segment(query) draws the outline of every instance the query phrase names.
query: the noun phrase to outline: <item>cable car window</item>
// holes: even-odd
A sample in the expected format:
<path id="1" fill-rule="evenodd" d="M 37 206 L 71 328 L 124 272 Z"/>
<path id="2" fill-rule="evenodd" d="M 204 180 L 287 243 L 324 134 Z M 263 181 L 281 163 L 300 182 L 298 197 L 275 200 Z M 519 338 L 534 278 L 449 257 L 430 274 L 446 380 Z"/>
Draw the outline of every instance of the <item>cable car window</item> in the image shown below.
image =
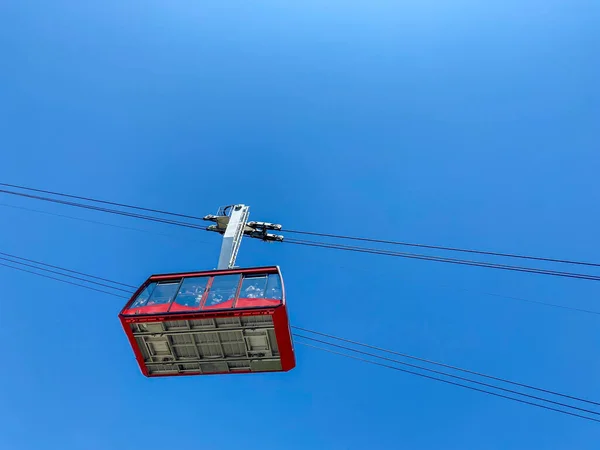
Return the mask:
<path id="1" fill-rule="evenodd" d="M 178 281 L 176 282 L 161 283 L 157 284 L 148 301 L 146 304 L 146 306 L 163 304 L 170 303 L 175 295 L 178 289 L 180 282 Z"/>
<path id="2" fill-rule="evenodd" d="M 282 300 L 283 296 L 281 280 L 279 274 L 269 274 L 267 283 L 266 290 L 265 298 L 272 299 Z"/>
<path id="3" fill-rule="evenodd" d="M 264 298 L 267 285 L 267 276 L 261 276 L 259 277 L 245 277 L 243 281 L 241 289 L 239 295 L 240 298 Z"/>
<path id="4" fill-rule="evenodd" d="M 152 282 L 140 293 L 136 299 L 129 308 L 136 308 L 144 306 L 150 297 L 157 283 L 156 282 Z"/>
<path id="5" fill-rule="evenodd" d="M 234 299 L 236 294 L 241 274 L 235 274 L 233 275 L 227 275 L 215 276 L 207 299 L 205 305 L 207 307 L 212 307 Z"/>
<path id="6" fill-rule="evenodd" d="M 184 280 L 175 299 L 175 303 L 187 307 L 199 307 L 203 296 L 205 292 L 209 277 L 194 277 L 184 279 Z"/>

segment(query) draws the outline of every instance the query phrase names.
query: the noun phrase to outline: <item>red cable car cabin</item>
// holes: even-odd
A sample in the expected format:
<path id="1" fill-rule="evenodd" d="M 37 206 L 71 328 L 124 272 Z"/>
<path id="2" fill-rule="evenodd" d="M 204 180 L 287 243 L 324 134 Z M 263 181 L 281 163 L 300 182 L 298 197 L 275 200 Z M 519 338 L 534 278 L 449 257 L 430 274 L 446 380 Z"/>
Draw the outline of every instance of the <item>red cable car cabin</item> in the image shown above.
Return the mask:
<path id="1" fill-rule="evenodd" d="M 286 307 L 284 288 L 279 267 L 236 269 L 151 276 L 137 291 L 122 310 L 119 316 L 143 374 L 149 377 L 165 376 L 289 371 L 296 365 Z"/>

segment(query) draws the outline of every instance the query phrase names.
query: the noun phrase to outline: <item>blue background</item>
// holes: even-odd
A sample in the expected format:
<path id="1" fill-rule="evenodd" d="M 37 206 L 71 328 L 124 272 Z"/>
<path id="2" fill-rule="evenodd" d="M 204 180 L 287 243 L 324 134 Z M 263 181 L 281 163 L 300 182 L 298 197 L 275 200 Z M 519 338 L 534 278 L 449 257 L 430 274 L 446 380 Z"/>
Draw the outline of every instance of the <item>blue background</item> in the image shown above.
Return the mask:
<path id="1" fill-rule="evenodd" d="M 220 205 L 241 202 L 251 205 L 251 218 L 281 223 L 289 228 L 598 261 L 600 77 L 600 8 L 597 1 L 328 1 L 15 1 L 0 2 L 0 180 L 196 215 L 213 214 Z M 297 346 L 298 368 L 284 374 L 146 379 L 140 373 L 116 315 L 123 303 L 118 299 L 0 267 L 3 294 L 0 309 L 3 362 L 0 372 L 0 447 L 8 449 L 161 449 L 165 448 L 358 449 L 598 449 L 600 428 L 595 424 Z M 598 285 L 591 282 L 282 245 L 244 241 L 238 262 L 244 266 L 278 263 L 283 269 L 293 324 L 572 394 L 600 400 L 597 316 L 487 295 L 493 293 L 598 310 Z M 213 268 L 218 257 L 219 236 L 3 196 L 0 202 L 134 229 L 123 229 L 2 206 L 0 213 L 0 250 L 135 285 L 153 273 Z"/>

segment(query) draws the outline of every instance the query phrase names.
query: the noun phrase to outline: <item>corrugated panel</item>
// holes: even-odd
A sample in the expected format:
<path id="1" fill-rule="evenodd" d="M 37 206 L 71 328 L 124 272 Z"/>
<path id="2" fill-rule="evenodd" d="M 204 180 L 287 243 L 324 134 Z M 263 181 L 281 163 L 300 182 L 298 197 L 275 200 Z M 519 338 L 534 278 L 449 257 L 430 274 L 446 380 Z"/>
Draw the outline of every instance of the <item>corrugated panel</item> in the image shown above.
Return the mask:
<path id="1" fill-rule="evenodd" d="M 192 329 L 198 329 L 217 328 L 213 319 L 196 319 L 194 320 L 190 320 L 189 322 Z"/>
<path id="2" fill-rule="evenodd" d="M 245 371 L 250 370 L 250 362 L 248 359 L 248 361 L 244 361 L 228 362 L 230 371 Z"/>
<path id="3" fill-rule="evenodd" d="M 214 332 L 195 333 L 194 336 L 196 343 L 200 344 L 211 343 L 218 343 L 220 342 L 218 334 L 220 334 L 216 331 Z"/>
<path id="4" fill-rule="evenodd" d="M 216 319 L 216 323 L 218 328 L 227 327 L 241 327 L 241 322 L 239 317 L 232 317 L 230 318 L 218 318 Z"/>
<path id="5" fill-rule="evenodd" d="M 272 315 L 258 315 L 256 316 L 248 316 L 242 317 L 242 325 L 247 326 L 266 326 L 273 325 Z"/>
<path id="6" fill-rule="evenodd" d="M 225 357 L 246 357 L 246 350 L 245 346 L 243 342 L 239 343 L 223 343 L 222 346 Z"/>
<path id="7" fill-rule="evenodd" d="M 281 362 L 278 360 L 269 360 L 265 361 L 257 360 L 253 360 L 250 362 L 252 371 L 270 371 L 281 370 Z"/>
<path id="8" fill-rule="evenodd" d="M 199 372 L 200 370 L 200 364 L 196 363 L 188 363 L 184 364 L 179 364 L 179 367 L 182 372 Z"/>
<path id="9" fill-rule="evenodd" d="M 219 331 L 218 333 L 220 340 L 220 342 L 242 342 L 243 344 L 244 339 L 242 331 L 236 331 Z"/>
<path id="10" fill-rule="evenodd" d="M 188 321 L 184 320 L 180 320 L 178 321 L 167 321 L 163 323 L 166 330 L 184 330 L 189 328 L 188 325 Z"/>
<path id="11" fill-rule="evenodd" d="M 220 358 L 224 357 L 218 335 L 215 331 L 214 333 L 198 333 L 194 336 L 197 342 L 197 347 L 201 357 L 206 358 Z"/>
<path id="12" fill-rule="evenodd" d="M 274 329 L 268 329 L 267 331 L 272 353 L 275 356 L 279 356 L 279 350 L 275 333 Z"/>
<path id="13" fill-rule="evenodd" d="M 154 374 L 163 373 L 178 373 L 179 371 L 176 365 L 172 364 L 152 364 L 147 366 L 150 373 Z"/>
<path id="14" fill-rule="evenodd" d="M 171 341 L 173 345 L 194 345 L 195 343 L 193 335 L 188 333 L 183 333 L 179 334 L 175 334 L 170 336 L 171 337 Z"/>
<path id="15" fill-rule="evenodd" d="M 225 357 L 235 357 L 246 356 L 246 347 L 242 331 L 220 331 L 219 335 L 221 343 Z"/>
<path id="16" fill-rule="evenodd" d="M 145 344 L 144 338 L 142 337 L 136 337 L 136 341 L 137 345 L 141 352 L 144 359 L 144 360 L 148 360 L 150 357 L 150 355 Z"/>
<path id="17" fill-rule="evenodd" d="M 180 345 L 178 346 L 174 346 L 175 355 L 177 359 L 198 359 L 198 354 L 195 346 L 193 345 L 188 346 Z"/>
<path id="18" fill-rule="evenodd" d="M 202 372 L 203 373 L 211 373 L 228 372 L 229 370 L 228 364 L 225 362 L 210 362 L 204 363 L 204 362 L 200 364 Z"/>

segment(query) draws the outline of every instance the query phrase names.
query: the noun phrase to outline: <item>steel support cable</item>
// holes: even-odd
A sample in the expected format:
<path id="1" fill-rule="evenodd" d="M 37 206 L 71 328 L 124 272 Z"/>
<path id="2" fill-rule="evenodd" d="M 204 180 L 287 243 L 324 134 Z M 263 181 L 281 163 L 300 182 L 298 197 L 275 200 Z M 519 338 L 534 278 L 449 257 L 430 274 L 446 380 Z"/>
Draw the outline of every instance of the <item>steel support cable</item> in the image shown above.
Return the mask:
<path id="1" fill-rule="evenodd" d="M 33 199 L 49 202 L 92 210 L 129 217 L 136 218 L 161 223 L 195 229 L 206 230 L 207 227 L 194 224 L 166 219 L 124 211 L 79 203 L 45 197 L 0 189 L 0 193 L 18 196 Z"/>
<path id="2" fill-rule="evenodd" d="M 383 250 L 349 246 L 345 246 L 337 244 L 330 244 L 299 240 L 284 241 L 292 244 L 335 249 L 408 258 L 475 266 L 549 275 L 600 281 L 600 277 L 596 276 L 523 267 L 479 262 L 466 260 L 462 260 L 398 252 L 392 252 Z M 165 219 L 122 211 L 55 199 L 28 194 L 9 191 L 0 189 L 0 193 L 4 193 L 29 198 L 93 210 L 152 221 L 162 223 L 196 229 L 206 230 L 206 227 L 193 224 Z"/>
<path id="3" fill-rule="evenodd" d="M 39 265 L 56 269 L 66 272 L 82 275 L 86 277 L 94 279 L 108 282 L 113 284 L 131 288 L 137 289 L 137 286 L 131 285 L 92 275 L 82 272 L 76 271 L 58 266 L 49 264 L 34 260 L 26 258 L 21 257 L 0 251 L 0 255 L 19 260 L 30 262 Z"/>
<path id="4" fill-rule="evenodd" d="M 526 255 L 469 249 L 465 249 L 453 247 L 442 246 L 422 244 L 388 240 L 349 236 L 334 234 L 302 231 L 296 230 L 284 229 L 280 231 L 289 233 L 313 236 L 359 241 L 403 246 L 441 250 L 467 253 L 494 256 L 514 258 L 541 261 L 557 263 L 580 265 L 595 267 L 600 267 L 600 263 L 596 263 L 581 261 L 540 257 Z"/>
<path id="5" fill-rule="evenodd" d="M 434 361 L 379 347 L 324 333 L 292 325 L 292 329 L 298 330 L 327 338 L 373 350 L 394 355 L 450 369 L 509 384 L 570 399 L 589 404 L 600 406 L 600 402 L 598 402 L 541 388 L 482 373 Z"/>
<path id="6" fill-rule="evenodd" d="M 595 267 L 600 267 L 600 263 L 596 263 L 563 259 L 531 256 L 512 253 L 507 253 L 443 246 L 379 239 L 343 235 L 328 233 L 313 232 L 289 229 L 285 229 L 281 231 L 289 233 L 349 240 L 395 245 L 451 251 L 494 256 L 515 258 L 549 262 L 580 265 Z M 201 217 L 172 212 L 164 210 L 143 207 L 127 204 L 74 195 L 53 191 L 33 188 L 25 186 L 6 183 L 0 183 L 0 186 L 9 187 L 34 192 L 49 194 L 63 197 L 116 206 L 188 219 L 197 220 L 204 220 Z M 188 226 L 193 224 L 185 223 L 180 223 L 181 226 Z"/>
<path id="7" fill-rule="evenodd" d="M 161 210 L 142 207 L 120 203 L 96 199 L 88 197 L 74 195 L 51 191 L 47 190 L 37 189 L 29 187 L 4 183 L 0 183 L 0 186 L 15 188 L 23 190 L 54 195 L 69 198 L 116 206 L 139 210 L 148 212 L 152 212 L 161 214 L 190 219 L 199 220 L 203 220 L 203 218 L 195 216 L 188 215 Z"/>
<path id="8" fill-rule="evenodd" d="M 77 280 L 104 287 L 116 290 L 123 292 L 130 293 L 130 291 L 122 288 L 117 287 L 107 284 L 95 281 L 90 280 L 72 275 L 65 274 L 61 272 L 53 270 L 22 262 L 13 260 L 5 257 L 0 256 L 0 260 L 27 267 L 42 271 L 59 275 L 71 278 Z"/>
<path id="9" fill-rule="evenodd" d="M 594 414 L 600 414 L 593 411 L 587 410 L 573 406 L 564 404 L 518 392 L 509 390 L 496 386 L 487 384 L 461 377 L 406 363 L 377 355 L 341 346 L 324 341 L 296 334 L 297 337 L 319 342 L 332 346 L 342 348 L 347 350 L 381 359 L 390 361 L 428 371 L 441 374 L 445 376 L 462 379 L 468 382 L 488 386 L 494 389 L 517 393 L 516 394 L 567 407 L 573 409 L 580 410 Z M 392 366 L 388 366 L 374 361 L 364 360 L 365 362 L 390 368 L 422 377 L 444 382 L 445 383 L 459 386 L 476 391 L 516 401 L 522 403 L 590 420 L 600 422 L 599 420 L 562 410 L 508 396 L 462 384 L 439 378 L 407 370 Z M 58 281 L 126 299 L 130 298 L 106 291 L 104 291 L 42 274 L 1 263 L 0 265 Z M 363 359 L 330 350 L 317 347 L 305 343 L 299 342 L 300 344 L 320 349 L 332 353 L 338 354 L 352 359 L 363 360 Z M 68 275 L 62 275 L 66 277 L 72 277 Z"/>
<path id="10" fill-rule="evenodd" d="M 362 247 L 350 246 L 346 246 L 339 244 L 332 244 L 313 241 L 304 241 L 292 239 L 287 239 L 282 242 L 284 243 L 325 248 L 344 250 L 372 254 L 380 254 L 386 256 L 394 256 L 417 259 L 421 259 L 437 261 L 444 258 L 431 257 L 427 255 L 412 254 L 408 254 L 380 249 L 371 249 Z M 563 309 L 575 311 L 589 314 L 600 315 L 600 312 L 586 309 L 572 307 L 512 296 L 487 292 L 482 292 L 466 289 L 457 289 L 468 292 L 473 292 L 490 296 L 511 299 Z M 524 268 L 526 273 L 537 273 L 541 274 L 554 275 L 553 271 L 547 271 L 544 269 Z M 500 268 L 494 263 L 483 263 L 473 261 L 473 264 L 465 264 L 471 261 L 466 261 L 464 265 L 471 265 L 492 268 Z M 573 274 L 582 276 L 593 281 L 598 280 L 593 275 L 577 274 Z M 511 269 L 512 265 L 503 270 L 511 270 L 520 271 L 517 267 Z M 447 261 L 438 261 L 442 263 Z"/>
<path id="11" fill-rule="evenodd" d="M 490 388 L 544 402 L 591 414 L 600 416 L 600 413 L 589 409 L 579 407 L 529 394 L 483 382 L 437 370 L 417 365 L 363 351 L 318 339 L 293 333 L 293 336 L 327 345 L 371 357 L 420 370 L 452 378 Z"/>
<path id="12" fill-rule="evenodd" d="M 449 288 L 467 292 L 472 292 L 485 295 L 494 297 L 510 299 L 536 304 L 562 309 L 596 315 L 600 315 L 600 312 L 581 308 L 578 308 L 561 305 L 528 299 L 525 298 L 493 293 L 482 291 L 477 291 L 468 289 L 451 287 Z"/>
<path id="13" fill-rule="evenodd" d="M 102 293 L 124 299 L 130 299 L 128 297 L 111 292 L 95 288 L 81 284 L 72 282 L 62 279 L 43 274 L 29 270 L 17 267 L 2 263 L 0 263 L 0 266 L 2 266 L 20 271 L 25 272 L 36 275 L 42 277 L 54 280 L 75 286 L 81 287 L 90 290 Z"/>
<path id="14" fill-rule="evenodd" d="M 596 281 L 600 281 L 600 276 L 576 273 L 556 271 L 544 269 L 539 269 L 527 267 L 506 265 L 502 264 L 481 262 L 469 260 L 463 260 L 452 258 L 440 257 L 409 253 L 388 251 L 388 250 L 350 246 L 292 239 L 283 241 L 283 243 L 313 247 L 327 248 L 337 250 L 351 251 L 356 252 L 414 259 L 448 263 L 471 266 L 491 268 L 513 271 L 539 274 Z"/>
<path id="15" fill-rule="evenodd" d="M 600 423 L 598 419 L 567 411 L 513 397 L 498 393 L 489 391 L 471 386 L 432 376 L 393 366 L 350 355 L 321 347 L 302 342 L 297 342 L 301 345 L 329 353 L 334 354 L 359 361 L 378 366 L 402 372 L 433 380 L 479 392 L 537 407 L 588 420 Z"/>
<path id="16" fill-rule="evenodd" d="M 41 210 L 14 205 L 5 203 L 0 203 L 0 206 L 16 209 L 43 214 L 49 215 L 51 216 L 65 218 L 79 221 L 89 223 L 122 229 L 146 233 L 164 236 L 169 237 L 176 237 L 171 235 L 170 235 L 148 230 L 120 225 L 77 217 L 63 214 L 59 214 L 54 212 Z"/>
<path id="17" fill-rule="evenodd" d="M 560 276 L 568 276 L 575 278 L 600 280 L 600 277 L 589 275 L 546 270 L 471 261 L 404 253 L 400 252 L 388 252 L 382 250 L 348 246 L 343 246 L 336 244 L 326 244 L 310 241 L 288 240 L 289 243 L 318 246 L 322 247 L 326 245 L 348 250 L 379 254 L 386 254 L 393 256 L 411 257 L 417 259 L 433 260 L 443 262 L 452 262 L 460 264 L 482 266 L 511 270 L 517 270 L 534 273 L 542 273 Z M 522 255 L 447 247 L 408 243 L 376 239 L 355 237 L 323 233 L 307 232 L 295 230 L 285 230 L 286 232 L 354 240 L 402 245 L 410 245 L 416 247 L 438 249 L 507 257 L 511 257 L 551 262 L 575 264 L 600 267 L 600 264 L 568 260 L 536 257 Z M 5 190 L 0 189 L 0 193 L 14 195 L 88 209 L 168 224 L 197 229 L 205 230 L 208 228 L 199 225 L 122 211 L 60 200 Z M 0 183 L 0 186 L 7 186 L 21 189 L 96 202 L 170 215 L 189 218 L 196 220 L 203 219 L 196 216 L 190 216 L 161 210 L 139 207 L 131 205 L 60 193 L 4 183 Z"/>

